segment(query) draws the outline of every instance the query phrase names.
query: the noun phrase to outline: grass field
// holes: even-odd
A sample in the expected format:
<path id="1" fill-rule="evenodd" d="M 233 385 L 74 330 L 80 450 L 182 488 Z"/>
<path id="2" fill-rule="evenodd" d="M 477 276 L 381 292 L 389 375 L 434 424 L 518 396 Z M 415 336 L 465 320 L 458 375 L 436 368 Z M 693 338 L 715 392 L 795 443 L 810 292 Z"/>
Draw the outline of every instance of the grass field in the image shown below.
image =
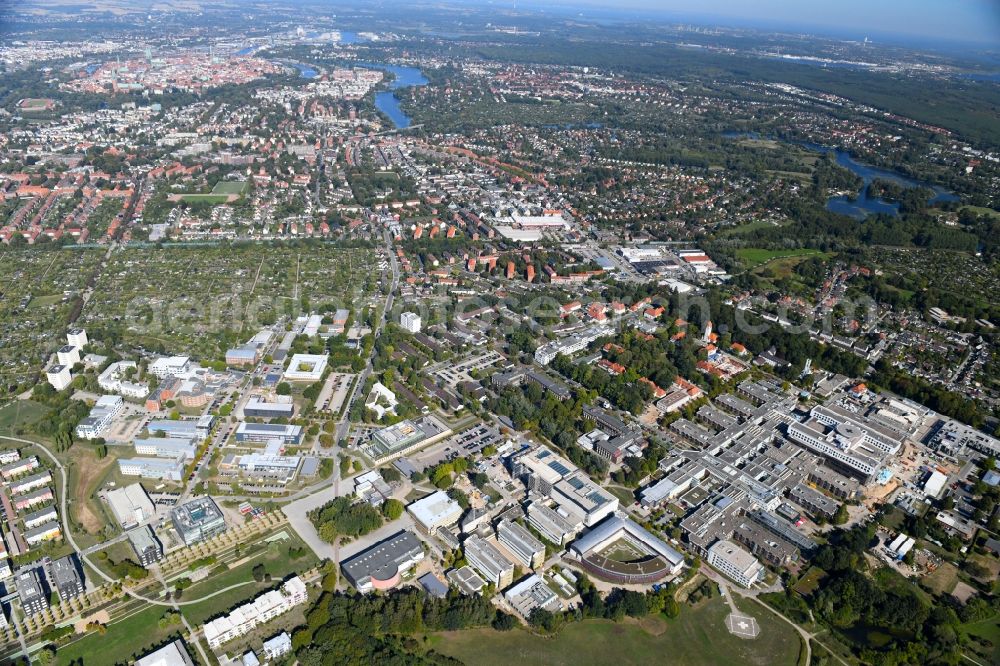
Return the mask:
<path id="1" fill-rule="evenodd" d="M 728 227 L 719 232 L 718 237 L 728 237 L 746 234 L 757 230 L 766 229 L 773 229 L 776 225 L 767 221 L 760 220 L 733 227 Z"/>
<path id="2" fill-rule="evenodd" d="M 581 666 L 612 664 L 619 666 L 667 663 L 688 665 L 751 664 L 780 666 L 797 664 L 801 641 L 790 627 L 764 609 L 751 609 L 762 629 L 758 639 L 749 641 L 736 638 L 726 631 L 723 623 L 730 610 L 722 598 L 716 597 L 693 608 L 684 606 L 680 617 L 673 620 L 653 616 L 639 621 L 630 619 L 619 623 L 602 620 L 592 620 L 566 625 L 555 637 L 538 637 L 521 628 L 505 634 L 486 629 L 440 633 L 431 637 L 429 646 L 441 653 L 458 659 L 471 666 L 498 666 L 513 663 L 532 663 L 550 666 Z"/>
<path id="3" fill-rule="evenodd" d="M 823 254 L 818 250 L 812 249 L 771 250 L 759 248 L 741 248 L 736 250 L 737 257 L 748 269 L 752 269 L 777 259 L 796 257 L 804 257 Z"/>
<path id="4" fill-rule="evenodd" d="M 968 210 L 978 215 L 987 215 L 996 219 L 1000 219 L 1000 211 L 995 210 L 987 207 L 966 205 L 961 208 L 961 210 Z"/>
<path id="5" fill-rule="evenodd" d="M 19 428 L 25 427 L 41 419 L 48 409 L 43 405 L 32 401 L 15 400 L 0 409 L 0 434 L 15 436 Z"/>
<path id="6" fill-rule="evenodd" d="M 219 181 L 212 189 L 212 194 L 220 195 L 241 194 L 246 190 L 246 182 Z"/>
<path id="7" fill-rule="evenodd" d="M 962 630 L 970 637 L 970 641 L 977 641 L 968 645 L 966 651 L 977 656 L 978 660 L 996 664 L 1000 663 L 1000 618 L 995 617 L 979 622 L 962 625 Z M 987 641 L 993 645 L 979 645 L 978 640 Z"/>
<path id="8" fill-rule="evenodd" d="M 923 579 L 923 583 L 936 594 L 949 594 L 954 590 L 958 580 L 958 569 L 953 565 L 949 563 L 944 563 L 933 572 L 929 574 Z"/>
<path id="9" fill-rule="evenodd" d="M 227 202 L 229 195 L 227 194 L 185 194 L 180 197 L 182 201 L 191 203 L 200 202 L 215 204 L 223 204 Z"/>
<path id="10" fill-rule="evenodd" d="M 165 641 L 174 634 L 180 634 L 184 627 L 173 626 L 161 629 L 158 625 L 158 621 L 169 609 L 159 606 L 147 606 L 123 619 L 109 624 L 105 635 L 91 633 L 70 644 L 57 648 L 58 664 L 80 663 L 84 666 L 103 666 L 111 664 L 125 664 Z"/>

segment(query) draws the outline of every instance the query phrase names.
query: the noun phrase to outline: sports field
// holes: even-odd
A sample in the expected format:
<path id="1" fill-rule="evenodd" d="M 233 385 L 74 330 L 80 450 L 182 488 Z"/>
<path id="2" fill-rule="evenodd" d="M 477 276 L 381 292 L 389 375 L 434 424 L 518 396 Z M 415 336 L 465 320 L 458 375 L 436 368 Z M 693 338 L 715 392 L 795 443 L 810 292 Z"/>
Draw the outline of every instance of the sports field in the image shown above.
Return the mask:
<path id="1" fill-rule="evenodd" d="M 212 188 L 212 194 L 222 195 L 237 194 L 242 194 L 246 188 L 246 182 L 220 181 Z"/>

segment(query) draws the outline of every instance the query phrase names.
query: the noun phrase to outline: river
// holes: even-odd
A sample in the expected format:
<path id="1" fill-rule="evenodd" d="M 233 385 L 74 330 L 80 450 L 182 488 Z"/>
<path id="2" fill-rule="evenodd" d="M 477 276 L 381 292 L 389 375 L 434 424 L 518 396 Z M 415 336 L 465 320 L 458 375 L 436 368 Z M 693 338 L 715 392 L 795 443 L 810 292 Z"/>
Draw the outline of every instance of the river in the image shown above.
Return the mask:
<path id="1" fill-rule="evenodd" d="M 414 67 L 377 63 L 354 63 L 359 67 L 388 71 L 394 76 L 394 80 L 389 84 L 389 89 L 376 93 L 375 100 L 376 108 L 388 117 L 397 129 L 405 129 L 411 125 L 411 119 L 401 108 L 399 99 L 394 92 L 405 87 L 422 86 L 427 85 L 429 81 L 425 78 L 419 69 Z"/>
<path id="2" fill-rule="evenodd" d="M 873 180 L 879 179 L 893 182 L 907 188 L 916 187 L 924 187 L 932 190 L 933 194 L 927 202 L 933 204 L 959 200 L 956 195 L 939 186 L 917 181 L 893 171 L 876 167 L 859 162 L 845 151 L 809 142 L 794 142 L 798 145 L 812 151 L 824 153 L 833 153 L 837 164 L 849 170 L 862 179 L 863 183 L 857 194 L 853 197 L 843 195 L 830 197 L 827 201 L 826 208 L 832 212 L 860 219 L 872 214 L 898 215 L 900 204 L 869 195 L 869 186 Z M 741 138 L 762 139 L 757 132 L 723 132 L 724 138 Z"/>

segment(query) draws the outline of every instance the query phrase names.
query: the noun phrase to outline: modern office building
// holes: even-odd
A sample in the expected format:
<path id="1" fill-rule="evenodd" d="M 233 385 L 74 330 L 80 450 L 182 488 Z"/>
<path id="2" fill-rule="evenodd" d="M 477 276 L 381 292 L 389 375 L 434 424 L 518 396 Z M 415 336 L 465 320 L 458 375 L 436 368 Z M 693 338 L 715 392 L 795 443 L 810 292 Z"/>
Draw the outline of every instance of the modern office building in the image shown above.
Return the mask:
<path id="1" fill-rule="evenodd" d="M 524 527 L 517 523 L 505 520 L 501 520 L 497 527 L 497 540 L 505 549 L 515 557 L 516 562 L 529 569 L 536 569 L 543 564 L 545 557 L 545 545 L 535 537 Z"/>
<path id="2" fill-rule="evenodd" d="M 163 555 L 163 549 L 162 544 L 156 536 L 150 526 L 145 525 L 128 532 L 128 539 L 141 565 L 147 568 L 162 559 Z"/>
<path id="3" fill-rule="evenodd" d="M 536 608 L 542 608 L 551 612 L 557 612 L 562 609 L 562 605 L 558 597 L 539 575 L 532 574 L 512 587 L 504 593 L 504 598 L 521 617 L 527 619 Z"/>
<path id="4" fill-rule="evenodd" d="M 735 543 L 721 538 L 708 549 L 708 563 L 745 588 L 749 588 L 764 577 L 766 571 L 758 559 Z"/>
<path id="5" fill-rule="evenodd" d="M 294 354 L 287 369 L 284 372 L 282 378 L 286 381 L 290 381 L 297 382 L 301 381 L 308 382 L 316 382 L 322 378 L 328 363 L 328 355 L 324 354 L 315 355 L 313 354 Z"/>
<path id="6" fill-rule="evenodd" d="M 40 567 L 24 568 L 17 572 L 14 582 L 24 615 L 31 616 L 48 608 L 48 595 L 44 586 L 44 578 Z"/>
<path id="7" fill-rule="evenodd" d="M 160 357 L 153 361 L 148 367 L 149 372 L 160 379 L 183 375 L 191 371 L 192 367 L 189 357 L 185 356 L 174 356 L 172 357 Z"/>
<path id="8" fill-rule="evenodd" d="M 227 529 L 223 514 L 212 498 L 208 497 L 203 497 L 189 501 L 171 510 L 170 515 L 172 524 L 186 545 L 190 545 L 222 533 Z"/>
<path id="9" fill-rule="evenodd" d="M 297 425 L 267 424 L 242 422 L 237 426 L 235 437 L 237 442 L 268 442 L 272 440 L 279 440 L 285 443 L 292 444 L 300 443 L 302 436 L 302 427 Z"/>
<path id="10" fill-rule="evenodd" d="M 48 579 L 53 592 L 56 592 L 63 601 L 67 601 L 80 595 L 84 594 L 85 588 L 83 576 L 75 555 L 69 555 L 65 557 L 50 561 L 47 566 L 48 572 Z"/>
<path id="11" fill-rule="evenodd" d="M 269 401 L 265 401 L 258 397 L 254 397 L 249 399 L 243 409 L 245 417 L 268 418 L 280 418 L 278 417 L 291 418 L 294 414 L 294 404 L 291 396 L 282 396 L 278 395 Z"/>
<path id="12" fill-rule="evenodd" d="M 138 457 L 134 458 L 120 458 L 118 462 L 120 473 L 126 476 L 138 476 L 144 478 L 155 479 L 176 482 L 180 482 L 184 476 L 186 464 L 183 457 L 179 456 L 175 459 Z"/>
<path id="13" fill-rule="evenodd" d="M 447 495 L 445 491 L 439 490 L 408 505 L 407 510 L 412 516 L 420 528 L 426 533 L 431 534 L 440 528 L 452 526 L 457 523 L 463 512 L 461 506 Z"/>
<path id="14" fill-rule="evenodd" d="M 528 505 L 527 512 L 527 522 L 547 540 L 557 545 L 564 545 L 575 537 L 583 527 L 583 521 L 566 513 L 562 513 L 537 501 Z"/>
<path id="15" fill-rule="evenodd" d="M 467 562 L 481 574 L 487 582 L 493 583 L 497 589 L 505 588 L 513 582 L 514 563 L 509 560 L 492 541 L 474 535 L 467 538 L 463 544 L 463 552 Z"/>
<path id="16" fill-rule="evenodd" d="M 114 393 L 131 398 L 145 398 L 149 393 L 149 383 L 132 381 L 128 379 L 128 372 L 138 367 L 134 361 L 121 361 L 110 364 L 98 377 L 98 384 L 101 389 L 110 393 Z"/>
<path id="17" fill-rule="evenodd" d="M 124 405 L 122 397 L 117 395 L 104 395 L 99 398 L 92 408 L 88 416 L 81 420 L 76 429 L 76 436 L 82 439 L 95 439 L 103 435 L 114 419 L 122 412 Z"/>
<path id="18" fill-rule="evenodd" d="M 150 456 L 154 457 L 175 459 L 182 456 L 186 461 L 194 460 L 199 440 L 185 437 L 151 437 L 136 439 L 133 443 L 136 455 L 146 457 Z"/>
<path id="19" fill-rule="evenodd" d="M 372 546 L 342 563 L 341 568 L 345 576 L 354 587 L 364 593 L 374 590 L 387 590 L 399 584 L 402 574 L 424 558 L 425 554 L 423 544 L 414 534 L 408 531 L 401 531 L 395 535 Z"/>
<path id="20" fill-rule="evenodd" d="M 154 436 L 158 433 L 162 433 L 169 438 L 204 440 L 209 435 L 214 419 L 210 416 L 197 419 L 181 420 L 160 419 L 148 421 L 146 428 L 150 435 Z"/>

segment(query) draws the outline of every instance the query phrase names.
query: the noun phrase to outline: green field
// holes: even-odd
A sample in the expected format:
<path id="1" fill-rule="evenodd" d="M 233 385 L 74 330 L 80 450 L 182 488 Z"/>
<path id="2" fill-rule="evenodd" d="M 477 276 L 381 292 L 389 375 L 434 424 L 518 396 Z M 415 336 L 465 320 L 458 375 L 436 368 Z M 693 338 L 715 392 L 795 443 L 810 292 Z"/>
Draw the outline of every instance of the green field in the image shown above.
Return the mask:
<path id="1" fill-rule="evenodd" d="M 245 191 L 247 183 L 245 182 L 220 181 L 212 188 L 212 194 L 220 195 L 241 194 Z"/>
<path id="2" fill-rule="evenodd" d="M 771 250 L 759 248 L 741 248 L 736 250 L 736 256 L 749 270 L 777 259 L 781 259 L 795 257 L 805 257 L 823 254 L 818 250 L 805 248 L 801 249 L 779 250 Z"/>
<path id="3" fill-rule="evenodd" d="M 977 215 L 987 215 L 995 219 L 1000 219 L 1000 211 L 994 210 L 995 209 L 979 206 L 965 205 L 959 210 L 968 210 Z"/>
<path id="4" fill-rule="evenodd" d="M 554 637 L 540 637 L 521 629 L 505 633 L 484 629 L 440 633 L 431 637 L 430 647 L 441 653 L 458 659 L 471 666 L 498 666 L 513 663 L 545 664 L 549 666 L 584 666 L 604 664 L 649 666 L 664 663 L 691 665 L 756 664 L 763 666 L 795 665 L 800 653 L 800 640 L 791 627 L 761 607 L 750 610 L 761 626 L 761 633 L 757 640 L 742 640 L 728 633 L 723 623 L 730 610 L 722 598 L 716 597 L 693 608 L 685 606 L 678 618 L 671 620 L 656 617 L 618 622 L 591 620 L 567 625 Z"/>
<path id="5" fill-rule="evenodd" d="M 181 196 L 181 201 L 189 203 L 194 203 L 199 202 L 215 204 L 222 204 L 227 202 L 229 195 L 227 194 L 186 194 Z"/>
<path id="6" fill-rule="evenodd" d="M 16 400 L 0 408 L 0 434 L 7 435 L 15 435 L 19 428 L 23 428 L 37 421 L 46 414 L 47 409 L 44 405 L 28 400 Z"/>
<path id="7" fill-rule="evenodd" d="M 112 664 L 125 664 L 164 642 L 175 633 L 179 635 L 184 627 L 174 626 L 161 629 L 158 625 L 158 620 L 170 609 L 160 606 L 138 607 L 142 609 L 116 622 L 109 624 L 105 635 L 93 632 L 67 645 L 59 647 L 57 651 L 57 663 L 62 664 L 78 663 L 84 666 L 102 666 Z"/>
<path id="8" fill-rule="evenodd" d="M 1000 664 L 1000 621 L 996 616 L 984 621 L 962 625 L 962 629 L 970 638 L 988 641 L 993 646 L 984 646 L 977 643 L 968 645 L 966 649 L 967 653 L 974 654 L 979 662 L 986 658 L 989 663 Z"/>

